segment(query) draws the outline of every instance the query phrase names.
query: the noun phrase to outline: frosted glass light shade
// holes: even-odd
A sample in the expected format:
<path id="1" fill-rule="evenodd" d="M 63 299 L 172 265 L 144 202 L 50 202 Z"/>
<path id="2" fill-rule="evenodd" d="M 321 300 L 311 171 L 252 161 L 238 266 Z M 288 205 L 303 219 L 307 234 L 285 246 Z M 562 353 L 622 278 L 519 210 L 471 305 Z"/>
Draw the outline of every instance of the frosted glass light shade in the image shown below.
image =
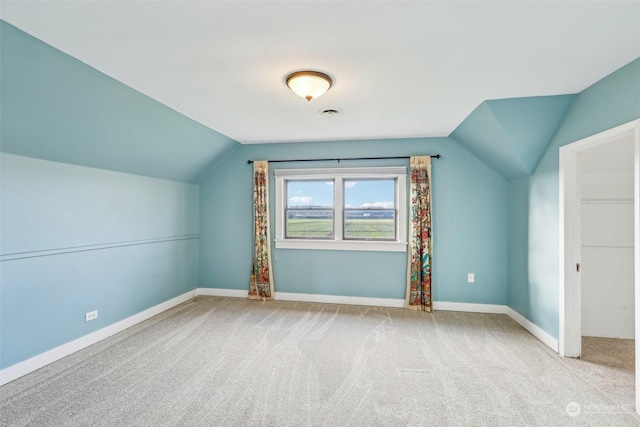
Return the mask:
<path id="1" fill-rule="evenodd" d="M 290 74 L 287 78 L 286 81 L 287 86 L 297 95 L 308 100 L 309 101 L 322 95 L 332 86 L 332 78 L 326 74 L 314 71 L 301 71 Z"/>

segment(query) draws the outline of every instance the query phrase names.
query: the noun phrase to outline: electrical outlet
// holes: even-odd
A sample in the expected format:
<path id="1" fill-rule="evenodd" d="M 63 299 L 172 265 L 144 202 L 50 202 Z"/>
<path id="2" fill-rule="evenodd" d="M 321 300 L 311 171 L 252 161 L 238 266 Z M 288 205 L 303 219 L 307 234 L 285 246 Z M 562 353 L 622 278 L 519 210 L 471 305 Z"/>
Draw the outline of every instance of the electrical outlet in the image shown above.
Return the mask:
<path id="1" fill-rule="evenodd" d="M 98 311 L 96 310 L 94 311 L 92 311 L 85 314 L 85 321 L 88 322 L 94 320 L 98 318 Z"/>
<path id="2" fill-rule="evenodd" d="M 468 283 L 474 283 L 475 281 L 475 274 L 473 273 L 468 273 Z"/>

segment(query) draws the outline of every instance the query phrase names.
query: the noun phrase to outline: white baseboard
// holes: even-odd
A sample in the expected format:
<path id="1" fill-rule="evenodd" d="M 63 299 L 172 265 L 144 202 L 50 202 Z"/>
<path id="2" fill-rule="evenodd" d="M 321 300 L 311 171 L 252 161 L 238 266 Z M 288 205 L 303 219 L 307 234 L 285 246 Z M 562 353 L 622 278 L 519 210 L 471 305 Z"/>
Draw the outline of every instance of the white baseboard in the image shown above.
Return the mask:
<path id="1" fill-rule="evenodd" d="M 338 296 L 332 295 L 295 293 L 275 292 L 273 300 L 321 303 L 338 304 L 371 306 L 388 307 L 395 307 L 399 308 L 404 307 L 404 299 L 373 298 L 369 297 Z M 196 290 L 198 295 L 230 297 L 248 298 L 248 290 L 237 290 L 217 288 L 200 288 Z"/>
<path id="2" fill-rule="evenodd" d="M 375 298 L 369 297 L 340 296 L 332 295 L 309 294 L 299 293 L 293 293 L 275 292 L 275 300 L 321 303 L 354 305 L 371 306 L 400 308 L 404 307 L 404 299 Z"/>
<path id="3" fill-rule="evenodd" d="M 405 303 L 405 299 L 361 297 L 318 294 L 275 292 L 274 300 L 337 304 L 403 308 Z M 483 313 L 506 314 L 507 306 L 503 305 L 464 303 L 434 301 L 434 310 Z M 198 295 L 236 297 L 246 298 L 248 290 L 235 290 L 216 288 L 198 288 Z"/>
<path id="4" fill-rule="evenodd" d="M 198 294 L 197 289 L 188 292 L 110 325 L 94 332 L 69 342 L 52 349 L 26 360 L 1 370 L 0 371 L 0 386 L 5 384 L 63 358 L 137 324 L 192 298 Z"/>
<path id="5" fill-rule="evenodd" d="M 443 311 L 453 311 L 468 312 L 479 313 L 502 314 L 506 314 L 507 306 L 503 305 L 489 304 L 463 303 L 440 301 L 433 301 L 433 309 Z"/>
<path id="6" fill-rule="evenodd" d="M 228 297 L 241 298 L 248 298 L 248 289 L 242 290 L 229 289 L 217 288 L 196 288 L 197 295 L 212 296 Z"/>
<path id="7" fill-rule="evenodd" d="M 559 350 L 559 346 L 558 341 L 546 332 L 539 327 L 511 308 L 507 306 L 507 315 L 541 341 L 557 353 Z"/>

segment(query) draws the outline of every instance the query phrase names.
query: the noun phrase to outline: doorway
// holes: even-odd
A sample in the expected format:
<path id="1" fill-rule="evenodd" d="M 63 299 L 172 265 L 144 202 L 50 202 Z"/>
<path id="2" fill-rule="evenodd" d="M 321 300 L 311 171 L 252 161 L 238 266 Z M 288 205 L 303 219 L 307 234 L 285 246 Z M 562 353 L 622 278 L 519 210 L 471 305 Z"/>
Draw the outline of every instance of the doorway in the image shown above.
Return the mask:
<path id="1" fill-rule="evenodd" d="M 633 266 L 632 271 L 633 290 L 627 290 L 627 298 L 632 297 L 634 304 L 628 304 L 626 310 L 618 308 L 618 322 L 626 322 L 627 334 L 631 334 L 635 340 L 635 354 L 636 366 L 639 366 L 640 304 L 640 263 L 639 259 L 640 233 L 640 189 L 638 184 L 640 175 L 640 120 L 636 120 L 560 148 L 560 239 L 559 352 L 562 357 L 580 357 L 582 353 L 583 303 L 583 284 L 585 289 L 585 313 L 593 309 L 589 305 L 594 297 L 589 287 L 594 285 L 588 282 L 594 278 L 582 277 L 581 264 L 594 254 L 602 256 L 607 251 L 616 248 L 606 246 L 623 246 L 630 243 Z M 597 164 L 598 156 L 606 151 L 608 144 L 624 144 L 626 140 L 630 143 L 633 162 L 632 197 L 625 193 L 616 194 L 606 193 L 606 197 L 596 197 L 591 188 L 581 192 L 581 184 L 597 177 L 586 177 L 581 174 L 582 158 L 586 158 L 588 167 Z M 633 207 L 631 211 L 633 225 L 631 236 L 617 236 L 617 240 L 610 235 L 611 227 L 602 235 L 583 233 L 582 222 L 593 222 L 595 218 L 602 218 L 603 213 L 616 211 L 618 215 L 626 210 L 621 206 L 626 203 Z M 640 369 L 636 369 L 635 378 L 636 411 L 640 413 L 640 384 L 639 375 Z M 595 327 L 587 321 L 583 327 L 592 329 L 592 334 L 597 328 L 606 329 L 607 325 Z M 603 205 L 594 209 L 592 205 L 583 211 L 584 202 Z M 609 298 L 608 304 L 615 306 L 620 301 Z M 583 237 L 588 248 L 583 248 Z M 609 330 L 617 329 L 608 324 Z M 604 255 L 614 259 L 616 256 Z"/>

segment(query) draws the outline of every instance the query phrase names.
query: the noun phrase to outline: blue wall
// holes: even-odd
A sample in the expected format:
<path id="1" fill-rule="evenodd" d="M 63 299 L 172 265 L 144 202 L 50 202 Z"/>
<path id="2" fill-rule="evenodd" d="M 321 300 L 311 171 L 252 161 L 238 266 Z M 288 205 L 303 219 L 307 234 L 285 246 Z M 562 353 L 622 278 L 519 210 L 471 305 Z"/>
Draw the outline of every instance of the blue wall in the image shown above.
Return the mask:
<path id="1" fill-rule="evenodd" d="M 532 176 L 510 183 L 510 243 L 511 260 L 517 260 L 517 265 L 510 265 L 509 305 L 557 339 L 559 332 L 559 147 L 633 120 L 640 118 L 640 59 L 637 59 L 583 91 L 577 96 Z M 524 226 L 528 228 L 527 239 L 517 237 Z M 528 261 L 524 265 L 525 255 Z"/>
<path id="2" fill-rule="evenodd" d="M 198 286 L 199 241 L 199 198 L 197 185 L 174 181 L 192 181 L 211 164 L 238 145 L 235 141 L 207 128 L 47 45 L 0 20 L 0 91 L 1 206 L 0 267 L 0 370 L 159 304 Z M 84 313 L 99 310 L 99 319 L 88 323 L 84 322 Z"/>
<path id="3" fill-rule="evenodd" d="M 1 368 L 7 367 L 118 321 L 198 287 L 199 231 L 198 186 L 42 160 L 2 153 L 0 157 L 2 193 L 0 256 L 1 277 L 0 304 Z M 87 323 L 84 318 L 85 312 L 99 310 L 99 319 Z"/>
<path id="4" fill-rule="evenodd" d="M 205 167 L 239 143 L 188 118 L 4 22 L 0 20 L 0 60 L 1 72 L 0 87 L 2 98 L 0 105 L 1 126 L 0 137 L 2 151 L 36 158 L 186 182 L 196 182 L 199 174 Z"/>
<path id="5" fill-rule="evenodd" d="M 440 153 L 444 158 L 433 160 L 434 260 L 433 272 L 434 282 L 433 290 L 434 300 L 494 304 L 507 304 L 507 181 L 448 137 L 419 139 L 243 145 L 201 183 L 201 244 L 200 285 L 206 287 L 247 290 L 251 266 L 252 246 L 252 167 L 246 164 L 247 160 L 301 158 L 395 156 Z M 279 249 L 272 252 L 276 291 L 284 292 L 403 299 L 405 294 L 406 253 L 327 251 Z M 272 164 L 270 184 L 274 189 L 273 168 L 334 167 L 384 165 L 408 165 L 407 160 L 331 163 L 290 163 Z M 476 273 L 476 284 L 466 282 L 468 272 Z M 272 230 L 276 230 L 273 223 L 274 191 L 271 191 Z"/>
<path id="6" fill-rule="evenodd" d="M 530 319 L 531 315 L 527 297 L 529 293 L 529 274 L 528 265 L 529 243 L 529 193 L 530 177 L 525 177 L 514 179 L 509 182 L 508 250 L 508 290 L 508 306 Z"/>

